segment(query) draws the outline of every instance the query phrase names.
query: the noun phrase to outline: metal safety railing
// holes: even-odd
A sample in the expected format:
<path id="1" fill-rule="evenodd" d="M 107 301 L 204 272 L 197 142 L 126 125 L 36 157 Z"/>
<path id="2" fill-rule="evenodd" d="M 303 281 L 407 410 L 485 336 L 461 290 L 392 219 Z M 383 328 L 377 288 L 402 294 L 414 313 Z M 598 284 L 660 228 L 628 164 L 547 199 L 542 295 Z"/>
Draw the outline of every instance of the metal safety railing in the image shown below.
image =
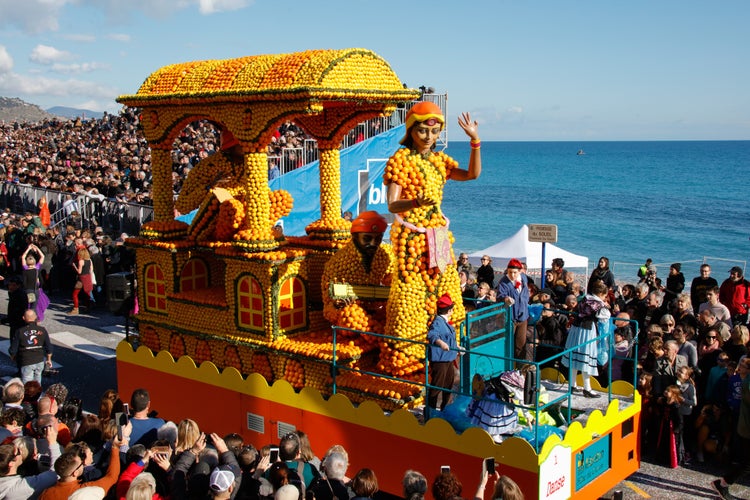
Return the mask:
<path id="1" fill-rule="evenodd" d="M 632 362 L 635 369 L 638 358 L 638 347 L 637 343 L 638 325 L 636 321 L 611 318 L 609 322 L 626 322 L 635 327 L 633 342 L 628 354 L 624 356 L 617 354 L 613 338 L 613 329 L 580 345 L 565 349 L 545 359 L 537 360 L 518 359 L 513 356 L 512 321 L 506 322 L 510 324 L 478 335 L 473 338 L 467 333 L 461 335 L 460 347 L 454 350 L 459 354 L 461 379 L 458 390 L 431 385 L 429 381 L 429 358 L 427 354 L 430 344 L 425 342 L 339 327 L 333 327 L 332 375 L 332 392 L 336 394 L 338 389 L 337 376 L 340 371 L 351 371 L 381 379 L 403 382 L 421 387 L 425 396 L 430 389 L 437 389 L 446 394 L 471 397 L 475 400 L 493 400 L 482 395 L 472 394 L 471 382 L 474 374 L 479 374 L 486 380 L 499 376 L 502 372 L 521 367 L 536 372 L 533 389 L 533 401 L 521 403 L 514 401 L 508 404 L 526 416 L 527 424 L 532 430 L 534 438 L 533 446 L 538 454 L 541 448 L 539 423 L 541 414 L 559 415 L 567 425 L 573 420 L 573 392 L 572 367 L 563 367 L 561 360 L 583 346 L 593 343 L 605 344 L 608 352 L 606 397 L 608 403 L 613 400 L 612 383 L 612 363 L 615 359 Z M 340 332 L 345 332 L 375 337 L 380 340 L 421 345 L 425 351 L 425 369 L 423 382 L 358 368 L 339 362 L 337 351 Z M 559 397 L 550 397 L 546 402 L 540 401 L 539 396 L 542 392 L 541 367 L 558 362 L 562 370 L 558 369 L 565 378 L 567 386 L 561 385 Z M 506 345 L 511 354 L 483 352 L 477 349 L 490 338 L 499 336 L 506 339 Z M 503 316 L 509 312 L 508 307 L 497 303 L 498 309 L 487 309 L 470 318 L 467 314 L 467 321 L 476 325 L 494 314 Z M 637 370 L 634 369 L 632 384 L 634 393 L 637 389 Z M 496 367 L 489 370 L 466 369 L 466 366 Z M 425 405 L 425 420 L 432 417 L 430 409 Z M 568 402 L 564 416 L 561 409 L 563 402 Z M 472 358 L 478 358 L 486 361 L 472 364 Z M 472 331 L 469 324 L 465 332 Z"/>
<path id="2" fill-rule="evenodd" d="M 102 200 L 84 195 L 74 194 L 27 185 L 6 182 L 0 184 L 0 205 L 10 208 L 12 212 L 22 214 L 26 212 L 37 213 L 38 202 L 42 197 L 46 197 L 51 214 L 51 226 L 70 224 L 77 228 L 92 228 L 100 225 L 106 234 L 118 235 L 124 232 L 130 234 L 137 234 L 142 224 L 153 219 L 153 207 L 149 206 L 106 199 Z M 69 206 L 65 206 L 66 201 L 70 201 Z"/>

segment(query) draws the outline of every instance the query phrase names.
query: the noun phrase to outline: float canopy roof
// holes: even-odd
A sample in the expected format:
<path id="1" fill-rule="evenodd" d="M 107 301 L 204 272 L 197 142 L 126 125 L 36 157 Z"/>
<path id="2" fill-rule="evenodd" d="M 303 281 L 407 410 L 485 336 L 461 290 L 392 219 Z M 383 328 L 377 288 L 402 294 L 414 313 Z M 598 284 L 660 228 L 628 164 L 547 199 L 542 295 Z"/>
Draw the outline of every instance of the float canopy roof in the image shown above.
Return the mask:
<path id="1" fill-rule="evenodd" d="M 120 96 L 116 101 L 129 106 L 155 106 L 223 101 L 232 102 L 295 100 L 338 101 L 400 102 L 419 98 L 419 91 L 405 88 L 387 62 L 372 51 L 354 48 L 335 50 L 313 50 L 287 54 L 250 56 L 233 59 L 199 61 L 175 64 L 162 67 L 147 78 L 136 94 Z"/>

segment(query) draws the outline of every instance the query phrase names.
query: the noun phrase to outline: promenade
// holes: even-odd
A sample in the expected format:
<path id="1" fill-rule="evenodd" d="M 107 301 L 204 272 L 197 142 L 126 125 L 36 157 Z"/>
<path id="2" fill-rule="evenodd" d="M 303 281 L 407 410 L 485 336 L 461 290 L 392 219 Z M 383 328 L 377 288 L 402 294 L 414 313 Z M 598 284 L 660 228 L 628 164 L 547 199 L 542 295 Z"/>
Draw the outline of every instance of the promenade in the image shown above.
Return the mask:
<path id="1" fill-rule="evenodd" d="M 112 315 L 104 308 L 97 309 L 94 314 L 66 315 L 70 308 L 66 296 L 52 295 L 53 302 L 48 310 L 43 323 L 50 333 L 54 346 L 53 361 L 60 374 L 43 381 L 44 386 L 58 381 L 66 385 L 71 396 L 82 398 L 85 411 L 97 412 L 99 399 L 105 390 L 117 387 L 115 352 L 118 343 L 125 338 L 125 325 L 124 318 Z M 671 469 L 644 462 L 639 471 L 619 484 L 602 498 L 613 499 L 616 491 L 622 491 L 624 500 L 651 498 L 656 499 L 679 499 L 692 500 L 716 498 L 709 484 L 723 468 L 710 464 L 696 465 Z M 6 381 L 16 373 L 15 364 L 7 357 L 8 335 L 8 326 L 0 325 L 0 379 Z M 739 498 L 750 499 L 750 477 L 746 477 L 731 490 Z M 7 290 L 1 289 L 0 294 L 0 314 L 5 315 L 7 308 Z M 475 478 L 463 478 L 465 491 L 473 490 Z M 153 405 L 158 410 L 158 401 Z M 144 380 L 144 388 L 149 384 Z"/>

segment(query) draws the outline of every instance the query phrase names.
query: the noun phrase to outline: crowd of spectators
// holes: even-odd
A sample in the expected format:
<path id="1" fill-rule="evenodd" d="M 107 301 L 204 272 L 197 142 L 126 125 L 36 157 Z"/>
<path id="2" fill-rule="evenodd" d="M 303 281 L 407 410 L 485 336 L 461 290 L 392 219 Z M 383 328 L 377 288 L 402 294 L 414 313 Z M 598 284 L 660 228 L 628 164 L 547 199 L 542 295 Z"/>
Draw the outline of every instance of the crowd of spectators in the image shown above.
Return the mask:
<path id="1" fill-rule="evenodd" d="M 150 149 L 139 125 L 139 114 L 136 108 L 123 107 L 118 115 L 106 113 L 99 119 L 50 119 L 35 123 L 0 122 L 0 179 L 6 182 L 29 185 L 72 194 L 73 198 L 84 195 L 95 200 L 106 200 L 151 205 L 151 158 Z M 179 194 L 183 182 L 190 170 L 202 159 L 216 152 L 220 145 L 220 131 L 212 122 L 203 120 L 188 124 L 175 139 L 171 155 L 173 170 L 173 193 Z M 270 179 L 317 159 L 317 149 L 303 129 L 287 120 L 276 130 L 268 147 Z M 345 147 L 374 136 L 400 123 L 403 118 L 403 108 L 388 118 L 380 117 L 359 124 L 348 133 L 343 142 Z M 420 87 L 423 93 L 434 93 L 432 88 Z"/>
<path id="2" fill-rule="evenodd" d="M 632 283 L 618 283 L 609 267 L 609 262 L 604 256 L 588 282 L 602 281 L 608 289 L 606 303 L 611 312 L 615 358 L 607 362 L 612 364 L 612 380 L 636 381 L 642 397 L 641 432 L 643 455 L 671 467 L 710 460 L 717 463 L 748 462 L 743 453 L 747 440 L 738 439 L 738 426 L 743 398 L 743 381 L 750 372 L 748 313 L 750 306 L 750 282 L 744 278 L 743 268 L 735 266 L 721 284 L 711 276 L 711 266 L 703 263 L 687 294 L 680 263 L 672 263 L 665 281 L 658 276 L 656 268 L 650 260 L 639 269 Z M 538 303 L 542 309 L 527 338 L 529 350 L 539 363 L 562 351 L 571 325 L 586 291 L 564 267 L 559 259 L 546 273 L 545 288 L 539 289 L 530 281 L 531 304 Z M 489 256 L 483 256 L 482 267 L 475 268 L 462 253 L 458 267 L 464 298 L 469 308 L 482 307 L 497 300 L 493 284 L 498 280 Z M 600 366 L 600 384 L 606 387 L 608 366 Z M 749 402 L 746 416 L 750 418 Z M 559 367 L 559 362 L 547 363 Z"/>
<path id="3" fill-rule="evenodd" d="M 82 400 L 71 397 L 62 382 L 43 389 L 39 382 L 11 379 L 3 388 L 3 407 L 0 416 L 0 497 L 7 500 L 96 499 L 111 498 L 131 500 L 158 499 L 314 500 L 372 500 L 401 498 L 379 490 L 376 471 L 366 468 L 349 472 L 349 456 L 344 446 L 334 445 L 318 458 L 306 434 L 298 430 L 258 449 L 238 434 L 219 435 L 202 433 L 197 422 L 188 418 L 175 422 L 159 419 L 146 389 L 136 389 L 128 399 L 109 389 L 100 400 L 98 414 L 82 412 Z M 493 463 L 483 465 L 474 499 L 523 500 L 523 494 L 513 479 L 496 473 Z M 431 492 L 434 500 L 459 500 L 464 488 L 456 474 L 442 469 L 432 482 Z M 428 479 L 418 471 L 408 470 L 403 475 L 403 499 L 423 500 L 428 490 Z M 490 482 L 495 483 L 490 494 L 484 495 Z"/>
<path id="4" fill-rule="evenodd" d="M 106 290 L 106 276 L 113 273 L 132 272 L 135 264 L 134 253 L 123 244 L 129 235 L 125 233 L 114 235 L 106 234 L 100 226 L 89 230 L 71 225 L 46 228 L 40 218 L 30 213 L 20 216 L 11 213 L 9 209 L 5 209 L 0 214 L 0 284 L 20 280 L 26 293 L 18 296 L 28 301 L 23 304 L 14 304 L 14 310 L 23 312 L 26 308 L 36 306 L 29 297 L 40 297 L 40 291 L 48 296 L 73 293 L 72 298 L 75 304 L 80 294 L 76 284 L 80 282 L 93 285 L 82 288 L 87 292 L 82 299 L 89 309 L 105 306 Z M 28 273 L 24 265 L 30 257 L 38 264 L 38 272 L 32 280 L 25 279 Z M 9 316 L 3 320 L 13 325 L 18 318 L 11 317 L 9 305 Z"/>
<path id="5" fill-rule="evenodd" d="M 124 107 L 118 115 L 105 113 L 102 119 L 74 120 L 52 119 L 34 123 L 0 123 L 0 177 L 6 182 L 25 184 L 102 200 L 106 199 L 147 205 L 151 203 L 151 158 L 150 149 L 139 125 L 139 116 L 136 109 Z M 197 162 L 216 151 L 220 142 L 218 127 L 207 121 L 188 123 L 175 140 L 172 152 L 174 194 L 179 194 L 184 179 Z M 291 122 L 286 122 L 276 132 L 268 149 L 269 156 L 280 156 L 284 150 L 301 148 L 307 138 L 303 130 Z M 295 154 L 293 166 L 301 166 L 308 159 Z"/>

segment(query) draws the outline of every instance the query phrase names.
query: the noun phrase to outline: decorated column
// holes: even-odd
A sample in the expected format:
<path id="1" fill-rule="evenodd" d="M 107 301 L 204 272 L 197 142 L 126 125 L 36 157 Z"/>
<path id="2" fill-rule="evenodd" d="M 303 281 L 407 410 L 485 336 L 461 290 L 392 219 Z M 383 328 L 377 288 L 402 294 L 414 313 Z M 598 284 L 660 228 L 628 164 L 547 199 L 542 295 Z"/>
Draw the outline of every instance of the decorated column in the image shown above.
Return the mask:
<path id="1" fill-rule="evenodd" d="M 151 156 L 152 160 L 152 170 L 153 196 L 154 220 L 164 222 L 173 220 L 174 216 L 174 207 L 172 183 L 172 164 L 170 150 L 159 149 L 152 146 Z"/>
<path id="2" fill-rule="evenodd" d="M 275 221 L 270 220 L 271 216 L 268 181 L 268 161 L 266 152 L 256 152 L 245 153 L 245 169 L 241 180 L 245 193 L 245 228 L 237 234 L 240 240 L 245 240 L 253 248 L 259 250 L 268 250 L 276 247 L 277 243 L 272 236 L 271 227 Z"/>
<path id="3" fill-rule="evenodd" d="M 341 217 L 340 155 L 340 151 L 334 147 L 322 147 L 319 151 L 320 203 L 321 218 L 305 227 L 309 237 L 324 239 L 348 239 L 350 223 Z"/>

